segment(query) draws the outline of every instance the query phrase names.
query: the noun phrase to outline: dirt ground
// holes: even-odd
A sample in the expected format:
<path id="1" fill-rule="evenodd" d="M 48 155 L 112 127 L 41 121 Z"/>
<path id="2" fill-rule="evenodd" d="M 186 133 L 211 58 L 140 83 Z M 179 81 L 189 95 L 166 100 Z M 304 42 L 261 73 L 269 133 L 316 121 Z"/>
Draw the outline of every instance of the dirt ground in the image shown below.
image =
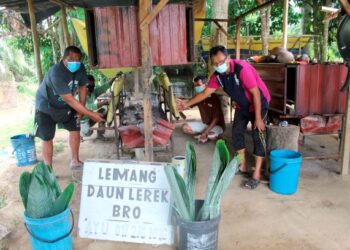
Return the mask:
<path id="1" fill-rule="evenodd" d="M 284 196 L 276 194 L 270 191 L 266 182 L 262 184 L 254 191 L 244 190 L 240 186 L 245 177 L 236 177 L 227 192 L 222 203 L 222 212 L 219 233 L 219 249 L 294 249 L 298 250 L 315 249 L 350 249 L 350 176 L 343 177 L 337 174 L 340 168 L 340 163 L 333 160 L 305 160 L 302 165 L 298 192 L 291 196 Z M 9 228 L 12 232 L 5 240 L 0 241 L 0 249 L 30 249 L 30 243 L 22 221 L 23 208 L 18 191 L 18 180 L 21 173 L 29 170 L 33 167 L 16 167 L 14 157 L 2 162 L 0 169 L 0 194 L 6 197 L 6 206 L 0 209 L 0 223 Z M 176 246 L 158 246 L 139 244 L 131 244 L 108 241 L 96 241 L 77 237 L 77 222 L 73 232 L 74 248 L 79 250 L 110 249 L 176 249 Z M 112 141 L 102 141 L 94 139 L 95 135 L 81 143 L 81 159 L 116 159 L 116 148 Z M 203 197 L 213 151 L 215 145 L 210 143 L 202 145 L 194 144 L 198 156 L 197 185 L 197 197 Z M 329 136 L 315 136 L 307 139 L 302 153 L 311 155 L 315 153 L 335 152 L 338 144 L 336 138 Z M 54 156 L 54 167 L 62 186 L 66 186 L 68 182 L 72 181 L 72 175 L 68 166 L 70 158 L 68 144 L 64 143 L 64 150 Z M 187 140 L 194 141 L 191 137 L 186 136 L 181 133 L 179 123 L 174 135 L 175 141 L 174 155 L 184 154 L 184 145 Z M 80 193 L 80 187 L 78 183 L 71 206 L 76 219 L 79 215 Z M 67 133 L 60 130 L 57 135 L 58 140 L 65 140 Z M 231 131 L 229 125 L 225 135 L 229 144 Z M 166 160 L 166 154 L 158 157 Z"/>

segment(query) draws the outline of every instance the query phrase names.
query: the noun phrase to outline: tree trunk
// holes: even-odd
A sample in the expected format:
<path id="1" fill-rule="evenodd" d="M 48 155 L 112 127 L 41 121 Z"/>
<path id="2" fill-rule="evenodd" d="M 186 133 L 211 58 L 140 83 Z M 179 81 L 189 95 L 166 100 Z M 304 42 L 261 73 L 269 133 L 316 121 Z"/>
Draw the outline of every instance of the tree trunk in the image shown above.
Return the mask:
<path id="1" fill-rule="evenodd" d="M 261 26 L 261 30 L 262 48 L 262 54 L 264 55 L 268 55 L 268 43 L 269 29 L 269 25 L 268 12 L 269 12 L 267 8 L 262 8 L 264 9 L 260 9 Z M 256 0 L 256 3 L 259 5 L 263 4 L 266 1 L 264 0 Z"/>
<path id="2" fill-rule="evenodd" d="M 314 58 L 317 58 L 315 59 L 320 60 L 321 57 L 320 53 L 321 53 L 320 47 L 321 29 L 319 26 L 320 15 L 319 10 L 318 2 L 317 0 L 313 0 L 313 29 L 315 37 L 314 38 Z"/>
<path id="3" fill-rule="evenodd" d="M 59 22 L 57 28 L 57 33 L 55 34 L 58 34 L 58 38 L 60 49 L 61 55 L 62 57 L 65 49 L 64 35 L 63 33 L 62 22 Z"/>
<path id="4" fill-rule="evenodd" d="M 33 42 L 35 59 L 36 65 L 37 75 L 39 83 L 40 84 L 41 83 L 43 78 L 41 62 L 40 54 L 40 50 L 39 37 L 37 31 L 37 25 L 36 21 L 34 5 L 33 0 L 28 0 L 28 9 L 30 17 L 30 21 L 32 34 L 32 38 Z"/>
<path id="5" fill-rule="evenodd" d="M 326 62 L 328 59 L 328 45 L 329 31 L 328 33 L 329 27 L 329 21 L 324 21 L 323 37 L 322 41 L 322 45 L 321 62 Z"/>
<path id="6" fill-rule="evenodd" d="M 52 52 L 53 62 L 55 65 L 57 62 L 57 57 L 55 47 L 55 38 L 53 34 L 52 28 L 49 32 L 48 30 L 48 34 L 50 38 Z M 48 25 L 50 26 L 52 24 L 52 20 L 50 16 L 48 19 Z"/>
<path id="7" fill-rule="evenodd" d="M 212 5 L 212 18 L 228 19 L 228 12 L 229 0 L 213 0 Z M 213 37 L 212 42 L 212 46 L 218 45 L 222 45 L 226 47 L 227 47 L 227 36 L 221 31 L 220 30 L 215 23 L 212 23 L 212 33 Z M 220 24 L 227 32 L 227 22 L 220 22 Z"/>
<path id="8" fill-rule="evenodd" d="M 325 20 L 323 23 L 323 31 L 322 48 L 322 53 L 321 62 L 326 62 L 328 59 L 328 50 L 329 32 L 329 20 Z M 325 5 L 328 6 L 331 4 L 330 0 L 326 0 L 326 1 Z"/>

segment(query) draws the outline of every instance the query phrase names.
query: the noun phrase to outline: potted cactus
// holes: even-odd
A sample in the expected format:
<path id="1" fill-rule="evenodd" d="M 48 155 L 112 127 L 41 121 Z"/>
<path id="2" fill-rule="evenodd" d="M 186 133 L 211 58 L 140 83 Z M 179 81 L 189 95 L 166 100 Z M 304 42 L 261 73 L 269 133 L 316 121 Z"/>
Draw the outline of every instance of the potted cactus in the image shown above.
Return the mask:
<path id="1" fill-rule="evenodd" d="M 74 184 L 70 183 L 62 193 L 62 191 L 50 166 L 48 166 L 41 162 L 36 165 L 32 172 L 23 172 L 20 177 L 19 186 L 19 190 L 25 209 L 24 216 L 25 226 L 30 236 L 32 244 L 32 248 L 35 250 L 52 249 L 72 249 L 72 242 L 71 233 L 75 222 L 70 223 L 70 217 L 71 213 L 68 206 L 74 191 Z"/>
<path id="2" fill-rule="evenodd" d="M 205 198 L 204 200 L 195 200 L 195 193 L 196 155 L 193 145 L 187 141 L 186 148 L 186 174 L 185 179 L 181 177 L 175 168 L 171 165 L 165 166 L 165 172 L 171 189 L 174 202 L 174 206 L 176 213 L 176 219 L 179 230 L 178 241 L 179 249 L 217 249 L 218 229 L 220 218 L 220 208 L 221 200 L 223 196 L 234 176 L 241 160 L 239 157 L 234 157 L 230 162 L 230 155 L 225 143 L 223 140 L 217 140 L 212 162 L 212 166 L 208 180 Z"/>

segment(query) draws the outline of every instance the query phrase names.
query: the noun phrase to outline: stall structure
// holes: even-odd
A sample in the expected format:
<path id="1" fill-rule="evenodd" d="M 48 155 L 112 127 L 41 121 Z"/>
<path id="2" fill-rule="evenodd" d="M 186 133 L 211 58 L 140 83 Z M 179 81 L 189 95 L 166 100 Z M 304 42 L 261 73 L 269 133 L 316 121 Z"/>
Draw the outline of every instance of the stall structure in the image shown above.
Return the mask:
<path id="1" fill-rule="evenodd" d="M 278 121 L 285 120 L 296 123 L 300 126 L 303 143 L 305 140 L 306 136 L 328 134 L 336 134 L 341 138 L 344 114 L 346 109 L 347 91 L 343 92 L 339 91 L 346 78 L 347 72 L 346 66 L 342 64 L 310 64 L 306 65 L 294 64 L 265 63 L 252 64 L 266 84 L 271 94 L 270 111 L 270 118 Z M 324 158 L 334 158 L 338 159 L 340 154 L 328 156 L 321 156 Z M 314 156 L 311 158 L 317 158 L 320 156 Z"/>
<path id="2" fill-rule="evenodd" d="M 142 74 L 143 86 L 144 127 L 145 143 L 145 160 L 153 161 L 152 124 L 151 86 L 152 66 L 187 64 L 193 61 L 194 35 L 193 1 L 165 0 L 154 1 L 150 0 L 117 0 L 97 1 L 89 0 L 79 1 L 65 0 L 36 1 L 3 0 L 1 5 L 14 10 L 20 12 L 27 25 L 31 24 L 39 82 L 42 78 L 38 36 L 36 24 L 61 10 L 63 28 L 67 27 L 66 8 L 81 7 L 86 10 L 86 24 L 90 64 L 97 69 L 127 67 L 139 67 Z M 69 33 L 65 32 L 66 46 L 70 45 Z"/>

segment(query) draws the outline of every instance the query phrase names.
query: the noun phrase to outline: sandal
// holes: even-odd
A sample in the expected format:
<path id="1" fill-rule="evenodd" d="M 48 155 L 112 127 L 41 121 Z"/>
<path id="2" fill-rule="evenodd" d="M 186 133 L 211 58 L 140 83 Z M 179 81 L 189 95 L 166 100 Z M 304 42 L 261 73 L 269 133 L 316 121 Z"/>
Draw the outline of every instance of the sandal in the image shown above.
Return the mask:
<path id="1" fill-rule="evenodd" d="M 73 171 L 82 171 L 84 164 L 83 162 L 79 163 L 73 164 L 70 165 L 70 169 Z"/>
<path id="2" fill-rule="evenodd" d="M 239 168 L 238 171 L 236 171 L 235 175 L 240 176 L 249 176 L 250 174 L 250 172 L 248 171 L 241 171 Z"/>
<path id="3" fill-rule="evenodd" d="M 257 188 L 260 183 L 260 180 L 257 180 L 253 178 L 251 178 L 243 184 L 242 188 L 252 190 Z"/>

